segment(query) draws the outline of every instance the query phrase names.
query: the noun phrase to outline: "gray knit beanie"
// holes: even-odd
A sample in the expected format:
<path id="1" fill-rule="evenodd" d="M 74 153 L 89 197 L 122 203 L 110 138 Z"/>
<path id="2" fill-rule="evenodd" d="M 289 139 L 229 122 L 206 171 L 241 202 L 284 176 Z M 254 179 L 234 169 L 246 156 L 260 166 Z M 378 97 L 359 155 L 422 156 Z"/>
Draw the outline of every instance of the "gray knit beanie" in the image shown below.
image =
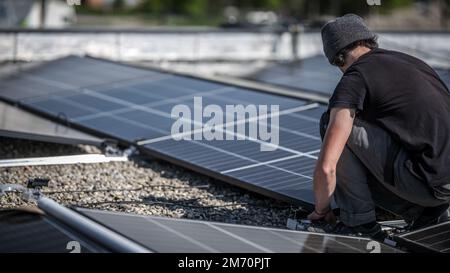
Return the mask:
<path id="1" fill-rule="evenodd" d="M 339 17 L 334 20 L 330 21 L 323 26 L 321 30 L 323 44 L 323 48 L 324 52 L 330 63 L 331 63 L 337 54 L 343 49 L 349 45 L 357 41 L 375 38 L 376 36 L 366 25 L 363 19 L 357 15 L 353 14 L 346 14 L 346 15 Z"/>

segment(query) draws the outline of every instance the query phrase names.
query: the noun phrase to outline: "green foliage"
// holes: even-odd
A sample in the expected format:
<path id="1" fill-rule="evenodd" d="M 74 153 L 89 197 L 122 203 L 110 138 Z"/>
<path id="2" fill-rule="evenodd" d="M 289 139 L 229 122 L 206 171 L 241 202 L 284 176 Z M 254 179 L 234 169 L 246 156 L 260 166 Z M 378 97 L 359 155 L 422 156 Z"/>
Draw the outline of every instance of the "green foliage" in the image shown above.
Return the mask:
<path id="1" fill-rule="evenodd" d="M 197 16 L 206 14 L 208 5 L 208 1 L 206 0 L 188 0 L 184 1 L 185 8 L 184 8 L 189 15 Z"/>
<path id="2" fill-rule="evenodd" d="M 279 12 L 287 11 L 291 13 L 303 13 L 313 6 L 318 7 L 321 14 L 324 14 L 332 10 L 339 12 L 339 14 L 350 12 L 359 13 L 367 12 L 369 8 L 378 8 L 382 10 L 389 10 L 410 5 L 418 0 L 382 0 L 382 5 L 379 7 L 369 7 L 365 0 L 142 0 L 140 5 L 133 11 L 138 12 L 152 13 L 157 15 L 170 14 L 174 14 L 191 16 L 210 15 L 217 15 L 222 12 L 226 6 L 234 6 L 246 10 L 254 9 L 271 10 Z M 113 0 L 114 11 L 124 8 L 124 0 Z"/>
<path id="3" fill-rule="evenodd" d="M 201 15 L 206 13 L 207 8 L 209 0 L 144 0 L 137 10 L 159 14 L 175 14 L 196 16 Z"/>
<path id="4" fill-rule="evenodd" d="M 137 10 L 139 11 L 146 12 L 161 13 L 165 11 L 164 8 L 165 10 L 166 3 L 169 1 L 159 0 L 144 0 L 140 5 Z"/>
<path id="5" fill-rule="evenodd" d="M 388 0 L 390 1 L 386 1 L 382 2 L 382 6 L 380 6 L 380 10 L 381 9 L 384 11 L 389 11 L 396 8 L 404 7 L 410 5 L 415 1 L 412 0 Z"/>

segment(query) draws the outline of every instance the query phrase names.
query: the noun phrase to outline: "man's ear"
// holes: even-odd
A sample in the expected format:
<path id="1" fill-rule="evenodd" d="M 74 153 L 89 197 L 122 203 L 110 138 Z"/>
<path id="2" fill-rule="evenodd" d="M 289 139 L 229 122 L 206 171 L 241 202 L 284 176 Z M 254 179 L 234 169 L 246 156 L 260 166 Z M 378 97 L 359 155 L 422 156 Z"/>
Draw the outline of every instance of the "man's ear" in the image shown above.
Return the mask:
<path id="1" fill-rule="evenodd" d="M 335 59 L 335 64 L 339 67 L 343 67 L 345 64 L 345 55 L 342 53 L 341 53 L 337 55 Z"/>

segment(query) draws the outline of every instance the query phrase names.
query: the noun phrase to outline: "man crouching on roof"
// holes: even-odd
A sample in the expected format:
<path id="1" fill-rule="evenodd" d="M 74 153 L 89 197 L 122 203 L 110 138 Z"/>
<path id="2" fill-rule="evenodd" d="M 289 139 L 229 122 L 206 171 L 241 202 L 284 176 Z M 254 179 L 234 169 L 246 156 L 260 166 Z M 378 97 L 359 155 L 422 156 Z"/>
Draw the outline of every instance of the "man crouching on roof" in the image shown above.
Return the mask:
<path id="1" fill-rule="evenodd" d="M 340 222 L 333 226 L 332 233 L 349 234 L 379 238 L 383 236 L 380 226 L 376 221 L 375 206 L 380 207 L 401 217 L 408 223 L 411 230 L 449 220 L 448 212 L 450 196 L 450 95 L 449 90 L 433 69 L 419 59 L 403 53 L 378 48 L 376 35 L 368 29 L 361 17 L 353 14 L 348 14 L 327 23 L 321 30 L 324 52 L 330 63 L 336 66 L 342 71 L 343 75 L 330 100 L 328 110 L 321 118 L 322 149 L 314 172 L 315 210 L 308 216 L 312 226 L 322 223 L 335 223 L 335 217 L 330 207 L 332 196 L 340 209 Z"/>

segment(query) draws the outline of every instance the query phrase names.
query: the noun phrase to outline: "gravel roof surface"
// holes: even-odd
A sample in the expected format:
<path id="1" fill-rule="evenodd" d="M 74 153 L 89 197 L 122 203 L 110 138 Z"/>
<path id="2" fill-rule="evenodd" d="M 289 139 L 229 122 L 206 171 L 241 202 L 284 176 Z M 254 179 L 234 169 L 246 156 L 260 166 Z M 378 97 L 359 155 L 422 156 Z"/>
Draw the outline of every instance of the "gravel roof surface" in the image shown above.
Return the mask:
<path id="1" fill-rule="evenodd" d="M 217 221 L 231 223 L 278 227 L 285 227 L 287 219 L 293 212 L 290 205 L 246 191 L 172 165 L 168 163 L 152 160 L 137 160 L 137 161 L 90 164 L 14 167 L 0 169 L 0 183 L 7 183 L 24 184 L 30 178 L 43 177 L 50 178 L 49 187 L 42 189 L 45 194 L 61 204 L 66 205 L 73 205 L 104 210 L 128 212 L 146 215 L 154 215 L 170 217 Z M 55 144 L 5 138 L 0 138 L 0 158 L 13 158 L 77 154 L 98 152 L 97 148 L 83 145 L 76 146 Z M 18 195 L 12 194 L 0 198 L 0 208 L 9 208 L 25 205 Z"/>

